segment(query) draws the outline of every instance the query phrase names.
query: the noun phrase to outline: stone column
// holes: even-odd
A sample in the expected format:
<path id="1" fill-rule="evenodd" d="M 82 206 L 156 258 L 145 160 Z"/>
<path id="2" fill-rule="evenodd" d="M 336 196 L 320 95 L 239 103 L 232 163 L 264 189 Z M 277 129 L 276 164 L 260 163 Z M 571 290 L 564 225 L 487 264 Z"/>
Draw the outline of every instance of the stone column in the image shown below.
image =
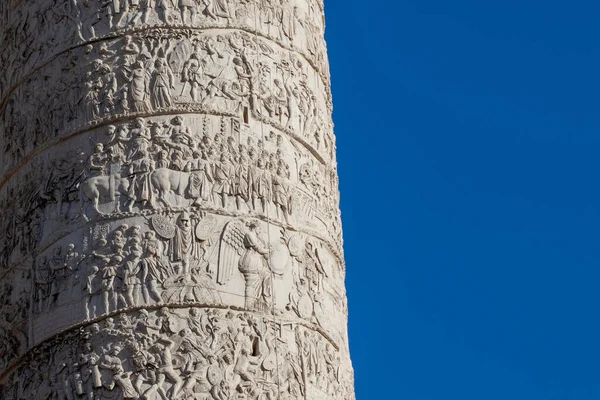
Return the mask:
<path id="1" fill-rule="evenodd" d="M 354 399 L 346 326 L 347 318 L 337 176 L 322 1 L 316 0 L 5 0 L 0 3 L 0 291 L 0 399 L 198 399 L 203 400 Z"/>

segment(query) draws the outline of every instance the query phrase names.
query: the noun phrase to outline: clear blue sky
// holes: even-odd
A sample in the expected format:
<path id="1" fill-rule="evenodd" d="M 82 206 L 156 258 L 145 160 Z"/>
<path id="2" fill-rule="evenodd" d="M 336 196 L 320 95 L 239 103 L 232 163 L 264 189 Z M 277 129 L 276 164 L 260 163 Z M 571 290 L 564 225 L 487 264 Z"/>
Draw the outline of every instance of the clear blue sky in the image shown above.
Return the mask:
<path id="1" fill-rule="evenodd" d="M 325 0 L 328 44 L 332 76 L 350 316 L 350 345 L 355 369 L 357 399 L 458 400 L 599 400 L 600 392 L 600 4 L 596 1 L 537 1 L 393 0 L 381 1 Z"/>

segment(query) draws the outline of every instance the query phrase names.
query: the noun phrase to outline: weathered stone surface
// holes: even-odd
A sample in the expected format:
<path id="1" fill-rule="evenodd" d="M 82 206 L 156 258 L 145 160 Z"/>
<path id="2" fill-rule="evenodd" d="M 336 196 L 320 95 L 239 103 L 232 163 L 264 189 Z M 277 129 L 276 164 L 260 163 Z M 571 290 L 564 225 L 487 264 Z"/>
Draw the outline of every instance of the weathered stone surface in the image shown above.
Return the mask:
<path id="1" fill-rule="evenodd" d="M 45 0 L 28 2 L 11 0 L 0 3 L 0 60 L 0 336 L 0 399 L 353 399 L 353 378 L 346 331 L 347 315 L 337 176 L 322 6 L 317 0 Z"/>

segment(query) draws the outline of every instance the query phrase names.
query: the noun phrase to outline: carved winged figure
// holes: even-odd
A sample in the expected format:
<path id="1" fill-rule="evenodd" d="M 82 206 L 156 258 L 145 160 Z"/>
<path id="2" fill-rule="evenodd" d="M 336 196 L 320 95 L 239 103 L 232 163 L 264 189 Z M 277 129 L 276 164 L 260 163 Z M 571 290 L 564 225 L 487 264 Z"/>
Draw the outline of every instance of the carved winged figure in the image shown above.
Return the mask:
<path id="1" fill-rule="evenodd" d="M 268 265 L 269 247 L 262 238 L 258 221 L 252 220 L 244 224 L 238 220 L 233 220 L 226 225 L 222 234 L 219 255 L 219 265 L 217 279 L 218 284 L 224 284 L 232 277 L 236 263 L 245 280 L 245 307 L 252 310 L 269 311 L 272 304 L 272 273 Z"/>

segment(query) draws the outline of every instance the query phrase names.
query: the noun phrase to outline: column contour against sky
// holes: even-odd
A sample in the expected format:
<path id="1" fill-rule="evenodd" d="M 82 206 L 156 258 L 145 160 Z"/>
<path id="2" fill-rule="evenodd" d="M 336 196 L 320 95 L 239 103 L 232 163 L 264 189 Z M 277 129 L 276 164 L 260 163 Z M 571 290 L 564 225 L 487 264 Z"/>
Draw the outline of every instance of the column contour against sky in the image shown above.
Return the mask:
<path id="1" fill-rule="evenodd" d="M 0 302 L 0 399 L 122 399 L 275 400 L 354 399 L 353 374 L 348 350 L 346 293 L 329 69 L 324 38 L 324 17 L 322 0 L 3 0 L 0 4 Z"/>

